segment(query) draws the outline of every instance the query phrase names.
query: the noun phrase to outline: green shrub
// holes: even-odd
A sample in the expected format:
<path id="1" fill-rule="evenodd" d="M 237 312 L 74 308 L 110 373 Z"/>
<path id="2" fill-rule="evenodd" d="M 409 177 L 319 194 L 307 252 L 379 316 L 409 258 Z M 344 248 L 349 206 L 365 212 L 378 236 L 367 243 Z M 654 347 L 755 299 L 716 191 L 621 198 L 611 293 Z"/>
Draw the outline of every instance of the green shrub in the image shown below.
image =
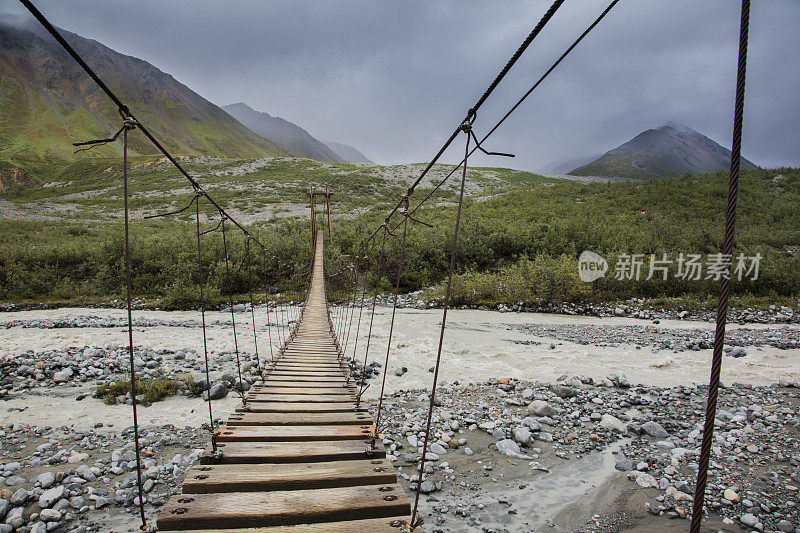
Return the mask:
<path id="1" fill-rule="evenodd" d="M 154 380 L 148 379 L 136 380 L 136 387 L 137 397 L 141 397 L 145 403 L 153 403 L 164 399 L 177 393 L 179 388 L 179 384 L 178 380 L 165 378 Z M 101 398 L 108 405 L 113 405 L 117 403 L 117 397 L 126 395 L 131 393 L 131 387 L 130 380 L 122 379 L 109 383 L 98 386 L 94 393 L 94 398 Z"/>

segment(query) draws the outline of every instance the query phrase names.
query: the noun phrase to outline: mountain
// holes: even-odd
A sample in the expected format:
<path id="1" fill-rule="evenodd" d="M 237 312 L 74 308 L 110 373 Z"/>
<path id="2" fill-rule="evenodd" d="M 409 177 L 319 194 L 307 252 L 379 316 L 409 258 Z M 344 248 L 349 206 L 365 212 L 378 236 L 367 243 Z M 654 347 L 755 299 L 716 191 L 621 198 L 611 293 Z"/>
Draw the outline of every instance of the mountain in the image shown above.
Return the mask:
<path id="1" fill-rule="evenodd" d="M 293 153 L 321 161 L 332 162 L 341 162 L 345 160 L 340 157 L 330 148 L 312 136 L 304 129 L 284 119 L 272 116 L 267 113 L 254 110 L 244 103 L 237 103 L 223 106 L 223 109 L 253 132 L 285 148 Z"/>
<path id="2" fill-rule="evenodd" d="M 75 155 L 71 143 L 109 137 L 120 128 L 120 117 L 115 106 L 75 62 L 35 20 L 6 16 L 0 17 L 0 130 L 0 161 L 39 169 L 55 160 L 72 160 L 86 154 Z M 286 150 L 252 132 L 225 112 L 170 76 L 145 61 L 119 53 L 97 42 L 64 30 L 59 30 L 64 37 L 157 138 L 174 154 L 240 157 L 258 157 L 287 154 Z M 140 134 L 133 132 L 130 143 L 133 153 L 146 154 L 156 153 L 155 148 Z M 120 154 L 121 148 L 118 144 L 96 147 L 89 153 L 100 155 Z"/>
<path id="3" fill-rule="evenodd" d="M 360 152 L 360 151 L 353 147 L 348 145 L 327 141 L 322 141 L 343 160 L 350 163 L 358 163 L 375 164 Z"/>
<path id="4" fill-rule="evenodd" d="M 731 152 L 711 139 L 687 126 L 671 122 L 659 128 L 646 130 L 624 144 L 607 152 L 589 164 L 574 169 L 568 174 L 580 176 L 615 176 L 633 178 L 666 177 L 679 176 L 685 173 L 701 173 L 729 169 Z M 746 170 L 758 168 L 752 163 L 742 157 L 741 168 Z"/>

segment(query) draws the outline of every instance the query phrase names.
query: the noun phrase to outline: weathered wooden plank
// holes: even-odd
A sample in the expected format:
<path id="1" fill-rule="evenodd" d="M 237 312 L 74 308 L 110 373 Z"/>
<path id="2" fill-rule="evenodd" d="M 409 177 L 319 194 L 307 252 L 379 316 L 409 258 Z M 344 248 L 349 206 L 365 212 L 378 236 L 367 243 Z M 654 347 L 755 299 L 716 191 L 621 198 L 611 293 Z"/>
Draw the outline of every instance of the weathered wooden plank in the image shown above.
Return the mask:
<path id="1" fill-rule="evenodd" d="M 397 481 L 394 469 L 390 462 L 384 459 L 324 462 L 295 464 L 242 464 L 193 466 L 186 474 L 182 487 L 183 494 L 316 489 L 381 484 L 392 484 Z"/>
<path id="2" fill-rule="evenodd" d="M 260 392 L 255 392 L 251 394 L 247 394 L 246 398 L 248 402 L 253 401 L 288 402 L 309 402 L 318 403 L 355 401 L 355 398 L 341 395 L 328 394 L 316 395 L 279 394 Z"/>
<path id="3" fill-rule="evenodd" d="M 357 390 L 352 387 L 344 387 L 340 386 L 328 387 L 263 387 L 253 386 L 248 392 L 263 394 L 274 394 L 310 395 L 334 395 L 353 396 Z"/>
<path id="4" fill-rule="evenodd" d="M 265 372 L 265 378 L 282 377 L 296 377 L 315 378 L 313 377 L 322 378 L 341 378 L 344 376 L 344 372 L 338 371 L 322 371 L 320 372 L 304 371 L 279 370 Z"/>
<path id="5" fill-rule="evenodd" d="M 296 373 L 305 374 L 307 373 L 312 375 L 323 374 L 341 375 L 347 367 L 343 367 L 338 365 L 334 366 L 322 366 L 312 365 L 307 367 L 295 365 L 276 365 L 276 366 L 268 370 L 268 376 L 278 372 L 287 373 Z"/>
<path id="6" fill-rule="evenodd" d="M 206 533 L 351 533 L 355 532 L 370 533 L 400 533 L 404 523 L 410 522 L 410 516 L 397 516 L 384 518 L 311 524 L 287 526 L 281 526 L 258 528 L 236 529 L 227 528 L 223 529 L 202 530 Z"/>
<path id="7" fill-rule="evenodd" d="M 227 421 L 228 426 L 259 426 L 324 425 L 348 425 L 371 424 L 373 420 L 367 411 L 362 411 L 323 413 L 274 413 L 242 412 L 232 414 Z"/>
<path id="8" fill-rule="evenodd" d="M 280 412 L 291 413 L 314 412 L 345 412 L 352 411 L 355 407 L 352 402 L 337 402 L 321 403 L 299 402 L 281 402 L 259 401 L 248 401 L 248 409 L 244 409 L 241 405 L 236 408 L 237 411 L 266 412 Z"/>
<path id="9" fill-rule="evenodd" d="M 371 436 L 375 428 L 370 423 L 362 425 L 320 425 L 312 426 L 308 425 L 288 426 L 223 426 L 218 430 L 217 442 L 273 442 L 354 440 L 363 439 Z"/>
<path id="10" fill-rule="evenodd" d="M 301 463 L 340 460 L 374 459 L 386 457 L 385 447 L 378 441 L 374 450 L 370 450 L 370 440 L 347 440 L 345 441 L 309 442 L 291 442 L 247 443 L 237 442 L 219 443 L 218 448 L 221 453 L 219 457 L 214 456 L 209 444 L 201 458 L 201 464 L 279 463 Z"/>
<path id="11" fill-rule="evenodd" d="M 251 527 L 329 522 L 340 520 L 391 517 L 410 513 L 410 503 L 398 484 L 326 489 L 266 492 L 243 492 L 216 494 L 175 495 L 168 500 L 158 518 L 157 525 L 160 531 L 188 530 L 215 527 Z M 384 486 L 391 490 L 383 491 Z"/>
<path id="12" fill-rule="evenodd" d="M 256 386 L 271 387 L 310 387 L 333 388 L 345 388 L 352 387 L 352 380 L 350 385 L 348 385 L 345 379 L 328 380 L 310 379 L 270 379 L 269 378 L 260 383 L 264 384 Z"/>

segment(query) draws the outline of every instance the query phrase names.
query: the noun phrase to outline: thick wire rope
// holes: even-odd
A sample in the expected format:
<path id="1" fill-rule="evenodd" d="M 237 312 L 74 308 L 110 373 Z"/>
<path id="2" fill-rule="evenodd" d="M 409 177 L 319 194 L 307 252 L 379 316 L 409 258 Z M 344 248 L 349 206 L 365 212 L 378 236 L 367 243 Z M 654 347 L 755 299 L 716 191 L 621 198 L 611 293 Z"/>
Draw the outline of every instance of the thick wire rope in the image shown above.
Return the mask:
<path id="1" fill-rule="evenodd" d="M 136 117 L 114 92 L 108 87 L 98 75 L 86 62 L 30 0 L 19 0 L 23 5 L 42 25 L 50 34 L 93 80 L 98 86 L 114 103 L 123 117 L 129 118 L 136 122 L 137 127 L 145 136 L 191 184 L 195 192 L 202 194 L 221 214 L 225 216 L 247 236 L 251 237 L 260 247 L 262 252 L 272 255 L 275 259 L 279 260 L 275 254 L 254 237 L 244 226 L 226 212 L 202 187 L 199 182 L 184 169 L 177 160 Z"/>
<path id="2" fill-rule="evenodd" d="M 432 385 L 427 416 L 425 433 L 414 504 L 411 520 L 411 528 L 413 529 L 420 524 L 415 521 L 418 512 L 418 507 L 423 479 L 426 456 L 429 446 L 431 431 L 432 414 L 435 406 L 436 389 L 438 381 L 446 322 L 456 258 L 457 247 L 467 170 L 467 164 L 463 165 L 458 205 L 453 233 L 447 282 L 444 297 L 441 325 Z M 471 137 L 467 134 L 465 154 L 465 161 L 468 157 Z M 463 127 L 467 130 L 472 125 L 465 123 Z"/>
<path id="3" fill-rule="evenodd" d="M 406 239 L 408 226 L 407 222 L 408 204 L 408 196 L 404 197 L 405 205 L 405 214 L 401 241 L 400 254 L 397 269 L 396 279 L 392 311 L 388 336 L 386 354 L 384 362 L 382 382 L 376 419 L 374 432 L 371 439 L 371 449 L 374 449 L 380 425 L 388 366 L 394 327 L 400 284 L 405 256 Z"/>
<path id="4" fill-rule="evenodd" d="M 238 387 L 233 387 L 238 391 L 244 407 L 247 408 L 247 401 L 244 392 L 244 382 L 242 378 L 240 356 L 238 346 L 238 342 L 236 329 L 235 314 L 233 304 L 233 290 L 230 272 L 228 248 L 226 233 L 225 219 L 223 214 L 221 224 L 226 272 L 226 277 L 230 312 L 232 321 L 233 335 L 234 345 L 238 376 L 239 380 Z"/>
<path id="5" fill-rule="evenodd" d="M 385 218 L 386 222 L 396 214 L 403 204 L 405 196 L 411 196 L 419 184 L 452 143 L 461 131 L 463 122 L 472 122 L 477 112 L 537 36 L 565 1 L 563 0 L 555 0 L 526 38 L 475 104 L 468 111 L 466 116 L 415 180 L 409 187 L 407 192 L 390 211 Z M 375 238 L 380 230 L 379 226 L 362 245 L 361 250 L 367 242 Z"/>
<path id="6" fill-rule="evenodd" d="M 514 113 L 517 109 L 541 84 L 578 45 L 607 15 L 620 0 L 613 0 L 605 9 L 587 28 L 561 55 L 497 122 L 492 127 L 468 153 L 467 157 L 471 156 L 478 148 L 482 144 Z M 444 178 L 438 182 L 434 188 L 428 192 L 426 196 L 411 209 L 410 214 L 411 216 L 436 193 L 465 162 L 465 158 L 452 168 Z M 398 222 L 394 229 L 397 229 L 402 222 Z"/>
<path id="7" fill-rule="evenodd" d="M 127 156 L 128 152 L 128 131 L 135 126 L 135 122 L 127 118 L 122 128 L 123 140 L 123 187 L 124 209 L 125 257 L 125 282 L 126 288 L 130 374 L 134 436 L 134 444 L 136 460 L 137 482 L 138 496 L 139 500 L 138 504 L 141 522 L 141 529 L 145 530 L 147 526 L 144 507 L 144 493 L 142 479 L 142 467 L 137 407 L 137 391 L 133 335 L 131 274 L 129 217 L 128 168 Z"/>
<path id="8" fill-rule="evenodd" d="M 710 379 L 696 485 L 693 503 L 690 533 L 699 533 L 702 521 L 704 501 L 716 414 L 720 378 L 731 280 L 729 262 L 721 279 Z M 729 183 L 723 251 L 723 257 L 731 258 L 733 253 L 741 153 L 748 42 L 750 7 L 750 0 L 742 0 L 734 118 Z"/>

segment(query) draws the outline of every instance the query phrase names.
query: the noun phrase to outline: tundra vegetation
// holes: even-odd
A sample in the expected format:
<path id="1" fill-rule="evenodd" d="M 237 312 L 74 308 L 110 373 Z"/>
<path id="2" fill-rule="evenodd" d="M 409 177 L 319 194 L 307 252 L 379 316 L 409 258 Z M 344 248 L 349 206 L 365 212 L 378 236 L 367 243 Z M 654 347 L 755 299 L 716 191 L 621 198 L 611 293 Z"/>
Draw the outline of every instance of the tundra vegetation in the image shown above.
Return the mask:
<path id="1" fill-rule="evenodd" d="M 683 280 L 676 277 L 674 263 L 665 281 L 658 275 L 646 280 L 650 255 L 715 254 L 721 247 L 727 191 L 727 172 L 661 179 L 588 183 L 548 178 L 525 172 L 495 169 L 470 169 L 452 294 L 456 305 L 491 305 L 525 302 L 617 301 L 636 296 L 661 306 L 712 307 L 718 284 L 714 279 Z M 309 185 L 332 187 L 333 238 L 327 248 L 328 271 L 335 273 L 359 251 L 362 235 L 375 229 L 420 169 L 419 164 L 394 167 L 323 163 L 299 159 L 238 160 L 195 158 L 185 163 L 220 203 L 238 215 L 270 252 L 252 249 L 249 279 L 245 242 L 239 232 L 229 231 L 229 253 L 232 260 L 231 281 L 227 282 L 220 232 L 201 237 L 206 299 L 212 305 L 223 305 L 231 292 L 237 301 L 246 301 L 251 284 L 259 301 L 269 297 L 298 298 L 312 260 L 307 195 Z M 118 159 L 89 158 L 72 164 L 34 186 L 26 182 L 0 190 L 0 198 L 18 214 L 0 218 L 0 301 L 21 304 L 106 304 L 123 298 L 123 236 L 121 220 L 121 172 Z M 144 215 L 177 209 L 189 203 L 192 195 L 184 180 L 158 158 L 142 156 L 132 160 L 131 182 L 133 293 L 143 304 L 168 308 L 196 308 L 199 299 L 194 208 L 175 216 L 144 221 Z M 775 303 L 796 306 L 800 290 L 800 169 L 745 170 L 741 178 L 735 252 L 762 256 L 757 280 L 746 279 L 733 285 L 735 305 L 759 307 Z M 433 227 L 409 220 L 401 291 L 422 291 L 427 300 L 441 299 L 448 263 L 459 175 L 455 175 L 413 217 Z M 370 258 L 360 258 L 361 275 L 368 269 L 367 284 L 389 291 L 393 286 L 400 253 L 400 229 L 387 239 L 383 260 L 378 260 L 379 238 Z M 589 249 L 607 258 L 612 272 L 588 285 L 578 279 L 578 254 Z M 645 254 L 640 280 L 615 279 L 613 269 L 618 254 Z M 423 197 L 453 167 L 437 166 L 432 180 L 423 182 L 410 203 Z M 352 281 L 342 272 L 331 280 L 330 290 L 336 298 Z M 208 204 L 202 204 L 202 229 L 212 229 L 218 220 Z"/>

